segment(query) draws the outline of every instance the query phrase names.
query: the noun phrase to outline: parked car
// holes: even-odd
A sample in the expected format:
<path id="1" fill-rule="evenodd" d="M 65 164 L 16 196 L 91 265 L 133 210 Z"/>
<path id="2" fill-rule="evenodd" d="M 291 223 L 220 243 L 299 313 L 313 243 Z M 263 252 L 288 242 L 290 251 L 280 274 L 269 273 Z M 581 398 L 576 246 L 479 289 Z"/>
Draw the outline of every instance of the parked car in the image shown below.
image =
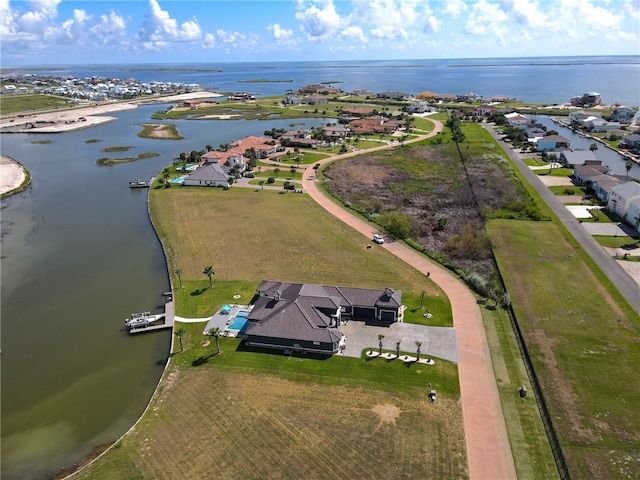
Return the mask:
<path id="1" fill-rule="evenodd" d="M 383 244 L 384 242 L 384 240 L 382 236 L 378 234 L 374 234 L 373 239 L 374 242 L 378 244 Z"/>

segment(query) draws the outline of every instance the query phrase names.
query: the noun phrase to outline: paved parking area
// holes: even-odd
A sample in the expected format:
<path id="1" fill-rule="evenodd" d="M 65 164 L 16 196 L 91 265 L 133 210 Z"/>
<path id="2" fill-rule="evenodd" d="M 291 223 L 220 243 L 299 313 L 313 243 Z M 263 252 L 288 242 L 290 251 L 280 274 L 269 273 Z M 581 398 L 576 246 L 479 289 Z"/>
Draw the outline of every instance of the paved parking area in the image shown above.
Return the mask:
<path id="1" fill-rule="evenodd" d="M 621 236 L 633 236 L 638 235 L 638 231 L 625 224 L 621 223 L 586 222 L 581 224 L 590 235 Z"/>
<path id="2" fill-rule="evenodd" d="M 394 323 L 389 327 L 372 326 L 359 321 L 350 321 L 339 329 L 347 336 L 347 342 L 343 355 L 359 358 L 365 349 L 372 349 L 376 350 L 379 348 L 378 339 L 379 334 L 385 335 L 383 342 L 383 350 L 395 350 L 397 341 L 401 341 L 400 348 L 401 352 L 415 353 L 417 348 L 416 341 L 422 342 L 421 349 L 421 357 L 431 356 L 457 363 L 457 347 L 455 331 L 453 327 L 434 327 L 404 323 Z"/>

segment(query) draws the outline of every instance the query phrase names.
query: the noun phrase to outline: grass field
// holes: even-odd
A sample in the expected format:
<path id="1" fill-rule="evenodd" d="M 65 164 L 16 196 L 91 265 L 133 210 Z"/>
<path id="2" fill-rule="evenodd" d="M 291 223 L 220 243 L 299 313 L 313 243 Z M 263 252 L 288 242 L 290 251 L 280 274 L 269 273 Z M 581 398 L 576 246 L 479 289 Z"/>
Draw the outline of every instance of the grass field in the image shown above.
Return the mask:
<path id="1" fill-rule="evenodd" d="M 171 273 L 181 268 L 183 280 L 208 280 L 202 273 L 205 266 L 212 265 L 215 270 L 214 281 L 245 281 L 258 282 L 265 279 L 338 285 L 383 288 L 390 286 L 407 294 L 419 295 L 425 290 L 427 298 L 442 299 L 446 298 L 440 288 L 418 271 L 400 261 L 384 249 L 377 248 L 367 249 L 369 240 L 334 218 L 306 195 L 286 194 L 265 190 L 235 189 L 181 188 L 153 189 L 149 198 L 154 224 L 165 244 L 165 248 Z M 184 316 L 182 310 L 185 306 L 178 296 L 177 314 Z M 221 305 L 212 305 L 209 316 Z M 174 273 L 173 280 L 174 287 L 179 282 Z M 450 312 L 446 323 L 452 325 Z"/>
<path id="2" fill-rule="evenodd" d="M 221 355 L 198 367 L 170 367 L 148 413 L 131 433 L 105 456 L 75 478 L 85 479 L 164 479 L 218 478 L 223 479 L 360 479 L 380 477 L 414 479 L 468 479 L 462 422 L 458 400 L 444 395 L 434 404 L 427 403 L 426 388 L 414 388 L 408 393 L 371 388 L 357 378 L 345 379 L 345 385 L 321 382 L 312 374 L 293 374 L 294 379 L 285 378 L 277 372 L 244 373 L 229 366 L 227 360 L 239 357 L 224 338 Z M 319 361 L 272 355 L 283 365 L 296 364 L 297 371 L 304 370 L 303 362 L 323 363 Z M 349 369 L 349 362 L 366 363 L 358 359 L 335 358 L 327 360 L 335 370 Z M 406 374 L 404 366 L 399 366 L 394 376 Z M 392 369 L 395 365 L 381 363 L 382 368 Z"/>
<path id="3" fill-rule="evenodd" d="M 16 113 L 30 113 L 36 111 L 63 108 L 69 108 L 74 106 L 67 98 L 45 95 L 28 95 L 3 95 L 0 104 L 0 114 L 5 115 Z"/>
<path id="4" fill-rule="evenodd" d="M 637 368 L 640 363 L 640 318 L 581 249 L 553 222 L 511 222 L 496 220 L 490 222 L 488 227 L 501 271 L 509 288 L 512 303 L 529 349 L 567 461 L 574 478 L 589 478 L 600 479 L 640 477 L 640 410 L 634 406 L 640 404 L 640 384 L 637 380 Z"/>

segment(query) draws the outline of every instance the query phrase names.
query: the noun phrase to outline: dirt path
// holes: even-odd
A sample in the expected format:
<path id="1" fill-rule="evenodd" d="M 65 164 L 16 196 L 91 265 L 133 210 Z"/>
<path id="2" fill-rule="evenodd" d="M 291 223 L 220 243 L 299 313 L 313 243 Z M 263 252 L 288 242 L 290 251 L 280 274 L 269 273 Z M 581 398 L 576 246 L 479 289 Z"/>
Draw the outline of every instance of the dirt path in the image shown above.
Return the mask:
<path id="1" fill-rule="evenodd" d="M 388 241 L 381 246 L 418 270 L 430 273 L 430 278 L 444 290 L 451 302 L 454 324 L 456 330 L 461 396 L 469 470 L 470 480 L 489 479 L 493 480 L 516 479 L 516 473 L 505 424 L 480 310 L 475 298 L 466 286 L 447 271 L 409 248 L 397 242 Z M 305 169 L 303 176 L 303 189 L 326 210 L 370 239 L 379 230 L 372 224 L 368 223 L 353 215 L 326 197 L 317 187 L 312 164 Z M 379 147 L 335 156 L 315 162 L 322 165 L 337 159 L 347 158 L 367 152 L 393 147 L 398 145 L 386 145 Z M 412 140 L 414 142 L 433 136 L 442 130 L 442 123 L 433 120 L 436 126 L 433 132 Z"/>

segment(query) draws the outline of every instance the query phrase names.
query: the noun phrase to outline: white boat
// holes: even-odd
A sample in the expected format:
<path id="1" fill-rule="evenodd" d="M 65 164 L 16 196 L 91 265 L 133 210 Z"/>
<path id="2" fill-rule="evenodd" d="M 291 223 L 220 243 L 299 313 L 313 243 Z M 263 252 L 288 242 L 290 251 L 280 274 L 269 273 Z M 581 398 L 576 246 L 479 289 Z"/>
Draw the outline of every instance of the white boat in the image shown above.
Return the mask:
<path id="1" fill-rule="evenodd" d="M 127 318 L 125 320 L 125 326 L 129 329 L 140 328 L 144 328 L 149 326 L 151 322 L 155 321 L 162 317 L 162 315 L 154 315 L 147 311 L 147 312 L 136 313 L 132 314 Z"/>
<path id="2" fill-rule="evenodd" d="M 151 183 L 150 180 L 144 180 L 137 179 L 129 181 L 129 184 L 130 188 L 145 188 L 149 187 Z"/>

